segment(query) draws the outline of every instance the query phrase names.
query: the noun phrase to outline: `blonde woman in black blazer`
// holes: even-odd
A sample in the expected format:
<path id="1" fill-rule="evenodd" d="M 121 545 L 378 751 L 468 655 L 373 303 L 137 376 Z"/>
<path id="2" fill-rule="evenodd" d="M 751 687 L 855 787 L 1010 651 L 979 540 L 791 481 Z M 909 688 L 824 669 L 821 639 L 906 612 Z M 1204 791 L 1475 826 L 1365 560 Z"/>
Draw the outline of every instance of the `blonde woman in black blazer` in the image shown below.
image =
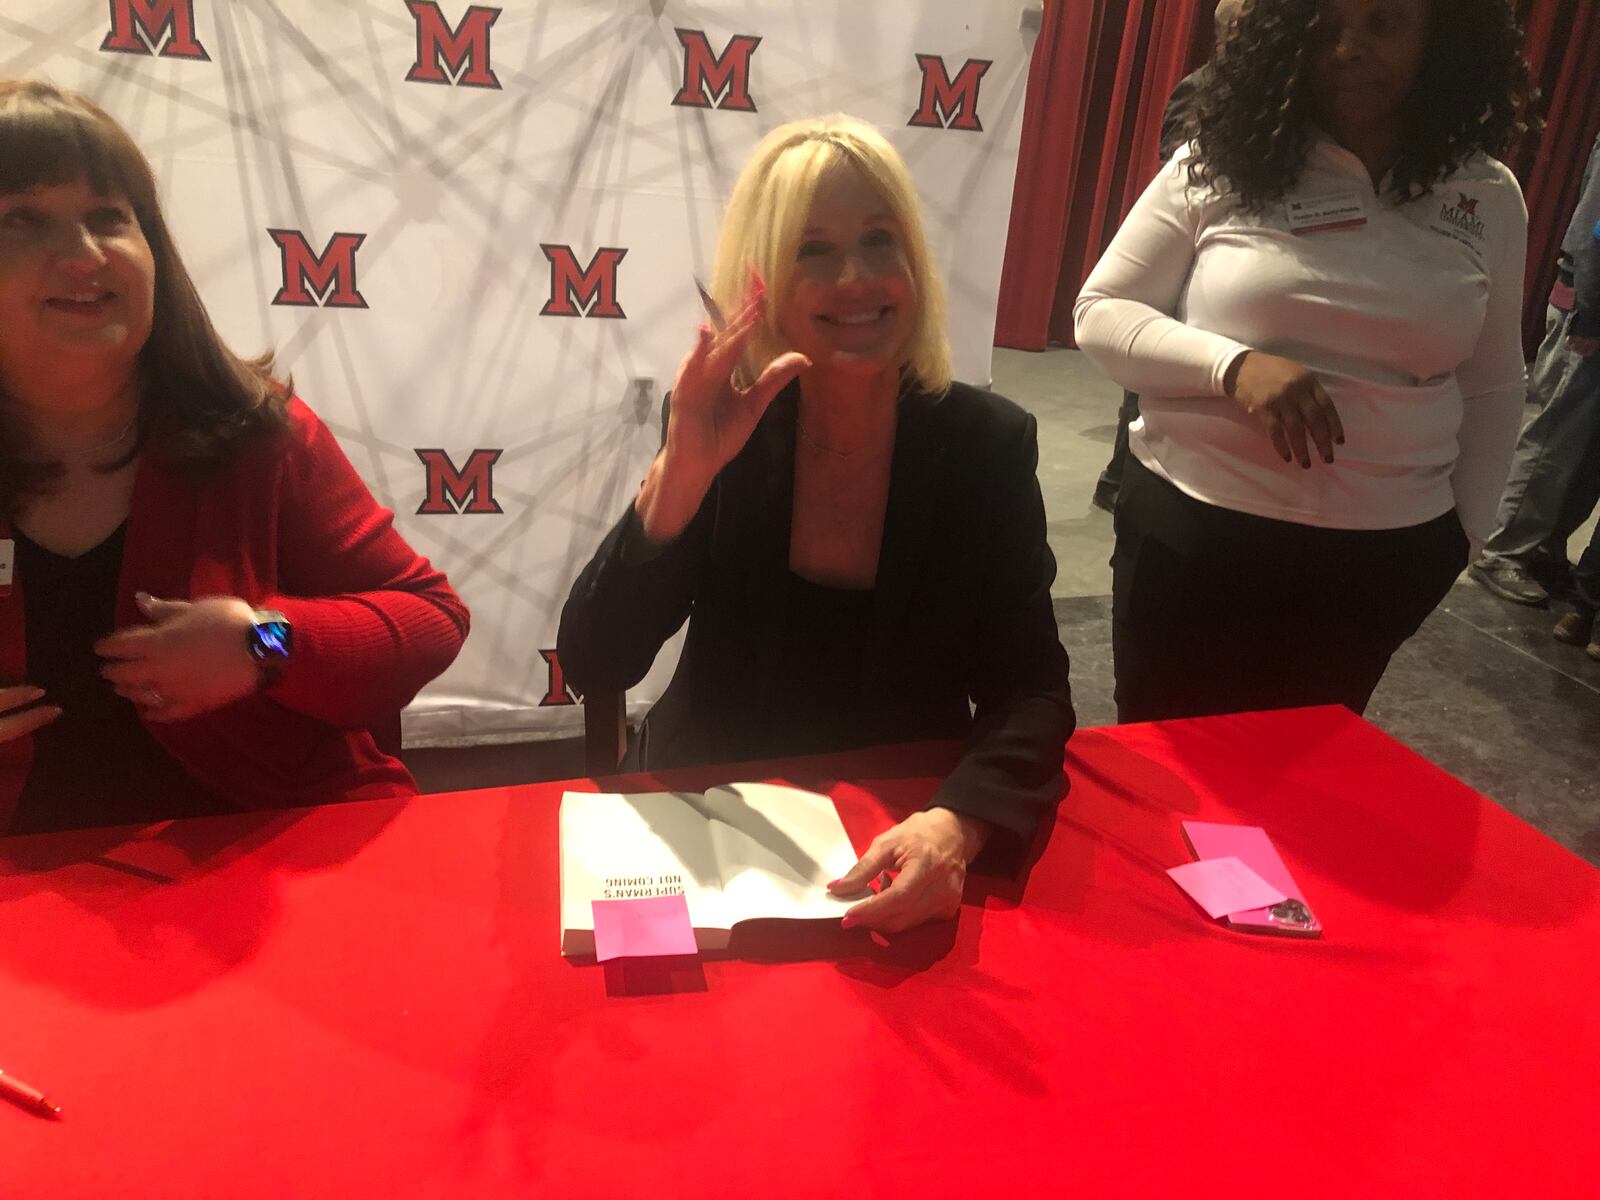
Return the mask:
<path id="1" fill-rule="evenodd" d="M 929 261 L 909 172 L 890 145 L 865 123 L 837 118 L 790 124 L 771 133 L 740 177 L 723 224 L 712 291 L 728 319 L 720 330 L 704 325 L 674 384 L 663 446 L 635 500 L 572 587 L 557 642 L 567 677 L 579 691 L 627 689 L 645 676 L 662 644 L 688 619 L 687 641 L 675 675 L 629 750 L 629 765 L 647 769 L 787 756 L 926 739 L 965 739 L 964 754 L 926 809 L 884 833 L 836 888 L 847 894 L 889 870 L 893 885 L 851 909 L 844 921 L 890 932 L 957 912 L 968 863 L 988 844 L 998 859 L 1015 858 L 1063 791 L 1062 748 L 1074 726 L 1066 654 L 1058 640 L 1049 594 L 1055 571 L 1036 474 L 1035 421 L 1007 399 L 950 380 L 941 288 Z"/>

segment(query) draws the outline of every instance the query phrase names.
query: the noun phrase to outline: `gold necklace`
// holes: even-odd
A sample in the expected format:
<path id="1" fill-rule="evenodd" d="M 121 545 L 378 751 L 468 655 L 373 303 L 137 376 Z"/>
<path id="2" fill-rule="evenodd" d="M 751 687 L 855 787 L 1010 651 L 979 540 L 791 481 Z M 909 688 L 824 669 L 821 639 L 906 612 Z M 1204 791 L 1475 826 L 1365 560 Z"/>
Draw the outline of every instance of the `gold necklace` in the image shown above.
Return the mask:
<path id="1" fill-rule="evenodd" d="M 51 449 L 47 451 L 54 457 L 79 459 L 95 456 L 118 447 L 124 443 L 137 427 L 139 414 L 137 409 L 129 422 L 113 437 L 101 443 L 87 447 L 67 449 Z"/>
<path id="2" fill-rule="evenodd" d="M 803 424 L 797 418 L 796 427 L 801 438 L 813 447 L 826 453 L 842 459 L 849 459 L 857 452 L 853 450 L 847 451 L 837 449 L 817 440 L 808 433 Z"/>

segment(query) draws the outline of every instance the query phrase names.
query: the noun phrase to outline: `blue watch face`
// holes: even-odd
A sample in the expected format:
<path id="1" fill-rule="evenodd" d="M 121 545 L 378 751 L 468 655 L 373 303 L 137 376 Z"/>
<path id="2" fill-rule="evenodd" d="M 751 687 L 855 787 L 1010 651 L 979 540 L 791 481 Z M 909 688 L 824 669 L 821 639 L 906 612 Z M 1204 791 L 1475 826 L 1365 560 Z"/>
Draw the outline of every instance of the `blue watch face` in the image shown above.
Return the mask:
<path id="1" fill-rule="evenodd" d="M 252 651 L 258 659 L 286 659 L 290 654 L 291 627 L 288 621 L 262 621 L 255 624 Z"/>

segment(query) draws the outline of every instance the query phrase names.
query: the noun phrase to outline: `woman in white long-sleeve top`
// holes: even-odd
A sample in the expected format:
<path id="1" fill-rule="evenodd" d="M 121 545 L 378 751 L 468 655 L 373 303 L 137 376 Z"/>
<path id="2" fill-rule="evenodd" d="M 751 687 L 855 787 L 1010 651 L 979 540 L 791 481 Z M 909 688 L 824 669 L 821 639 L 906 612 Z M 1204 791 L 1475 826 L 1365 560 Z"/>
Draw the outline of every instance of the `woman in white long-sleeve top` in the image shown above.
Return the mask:
<path id="1" fill-rule="evenodd" d="M 1115 381 L 1142 394 L 1142 419 L 1130 434 L 1134 456 L 1117 505 L 1113 606 L 1118 715 L 1125 721 L 1325 703 L 1363 710 L 1396 648 L 1419 628 L 1489 532 L 1519 421 L 1525 385 L 1520 323 L 1528 219 L 1518 182 L 1493 155 L 1521 132 L 1527 73 L 1513 16 L 1501 0 L 1250 0 L 1197 103 L 1197 136 L 1149 186 L 1087 282 L 1075 308 L 1078 345 Z"/>

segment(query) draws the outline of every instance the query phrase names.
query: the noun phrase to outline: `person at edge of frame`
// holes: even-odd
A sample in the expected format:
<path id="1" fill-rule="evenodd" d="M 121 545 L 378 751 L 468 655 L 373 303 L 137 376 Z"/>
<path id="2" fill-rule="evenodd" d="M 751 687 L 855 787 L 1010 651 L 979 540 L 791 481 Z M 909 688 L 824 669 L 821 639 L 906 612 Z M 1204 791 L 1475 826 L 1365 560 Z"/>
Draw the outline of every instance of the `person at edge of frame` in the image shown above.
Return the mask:
<path id="1" fill-rule="evenodd" d="M 35 81 L 0 81 L 0 546 L 15 557 L 0 570 L 0 832 L 18 834 L 416 794 L 416 784 L 398 757 L 400 709 L 455 658 L 468 631 L 468 612 L 442 574 L 404 542 L 321 421 L 272 371 L 272 358 L 240 359 L 218 337 L 170 234 L 149 162 L 118 122 L 85 97 Z"/>
<path id="2" fill-rule="evenodd" d="M 1568 542 L 1600 501 L 1600 249 L 1591 233 L 1600 217 L 1600 140 L 1598 136 L 1587 161 L 1579 199 L 1558 253 L 1557 277 L 1549 299 L 1545 336 L 1536 355 L 1528 394 L 1541 408 L 1521 432 L 1496 517 L 1496 527 L 1468 575 L 1493 594 L 1518 604 L 1541 608 L 1575 584 L 1567 552 Z M 1580 631 L 1560 626 L 1563 641 Z"/>
<path id="3" fill-rule="evenodd" d="M 1557 640 L 1569 644 L 1583 647 L 1590 658 L 1600 662 L 1600 637 L 1596 636 L 1597 617 L 1600 613 L 1600 526 L 1597 527 L 1580 557 L 1573 576 L 1572 610 L 1559 620 L 1553 633 Z M 1587 464 L 1587 471 L 1600 483 L 1600 445 Z M 1600 221 L 1592 231 L 1592 249 L 1600 259 Z M 1595 349 L 1591 347 L 1588 356 L 1590 362 L 1596 361 Z M 1592 341 L 1600 342 L 1599 336 Z"/>

